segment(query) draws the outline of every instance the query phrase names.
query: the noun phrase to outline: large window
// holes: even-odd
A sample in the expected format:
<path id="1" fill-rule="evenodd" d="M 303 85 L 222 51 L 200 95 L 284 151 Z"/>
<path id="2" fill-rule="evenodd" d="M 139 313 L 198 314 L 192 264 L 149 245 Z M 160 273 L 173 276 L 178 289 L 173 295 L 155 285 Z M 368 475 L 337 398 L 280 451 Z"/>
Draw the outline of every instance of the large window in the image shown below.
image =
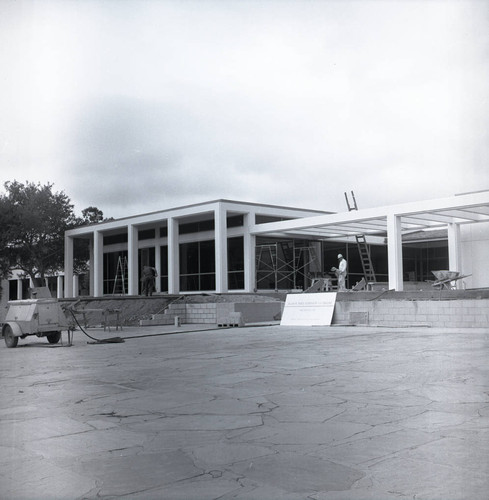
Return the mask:
<path id="1" fill-rule="evenodd" d="M 448 265 L 448 244 L 446 240 L 438 241 L 410 242 L 403 242 L 402 252 L 403 256 L 403 281 L 422 282 L 434 279 L 431 270 L 446 269 Z M 331 267 L 336 265 L 337 254 L 341 252 L 348 262 L 347 288 L 352 287 L 363 278 L 362 264 L 357 245 L 353 243 L 345 244 L 330 242 L 324 242 L 323 247 L 324 251 L 323 255 L 325 271 L 328 272 Z M 370 245 L 370 254 L 377 282 L 388 282 L 388 253 L 386 245 Z"/>
<path id="2" fill-rule="evenodd" d="M 124 251 L 104 253 L 104 257 L 103 274 L 104 278 L 103 283 L 103 294 L 128 294 L 128 264 L 127 257 L 128 253 L 125 249 Z"/>
<path id="3" fill-rule="evenodd" d="M 139 230 L 138 235 L 138 241 L 146 240 L 150 239 L 154 239 L 156 234 L 156 230 L 153 228 L 154 229 Z"/>
<path id="4" fill-rule="evenodd" d="M 240 227 L 244 226 L 244 217 L 243 214 L 229 216 L 227 216 L 227 228 Z"/>
<path id="5" fill-rule="evenodd" d="M 161 246 L 160 251 L 160 284 L 162 292 L 168 292 L 168 246 L 164 245 L 166 246 Z"/>
<path id="6" fill-rule="evenodd" d="M 181 223 L 179 226 L 179 235 L 185 234 L 196 233 L 206 231 L 214 230 L 214 219 L 207 220 L 185 223 Z"/>
<path id="7" fill-rule="evenodd" d="M 337 255 L 341 253 L 348 263 L 348 268 L 346 282 L 346 287 L 350 288 L 356 285 L 364 276 L 361 258 L 356 243 L 327 242 L 323 242 L 323 258 L 325 274 L 330 276 L 336 285 L 336 278 L 333 272 L 331 272 L 331 267 L 338 267 L 338 262 Z M 371 260 L 377 282 L 384 282 L 388 280 L 387 267 L 387 246 L 369 245 Z"/>
<path id="8" fill-rule="evenodd" d="M 180 244 L 179 250 L 180 264 L 180 291 L 192 291 L 215 290 L 215 244 L 213 239 L 205 241 L 186 243 Z"/>
<path id="9" fill-rule="evenodd" d="M 235 290 L 244 289 L 244 241 L 243 237 L 236 237 L 232 238 L 229 238 L 227 242 L 228 262 L 228 286 L 229 290 Z"/>
<path id="10" fill-rule="evenodd" d="M 147 248 L 139 249 L 138 254 L 139 271 L 139 275 L 141 278 L 143 268 L 147 266 L 155 268 L 155 249 L 156 248 L 152 247 Z M 143 284 L 140 278 L 138 286 L 139 294 L 142 294 L 142 288 Z"/>
<path id="11" fill-rule="evenodd" d="M 123 233 L 112 235 L 104 235 L 103 238 L 104 246 L 116 244 L 127 243 L 128 241 L 128 236 L 127 231 Z"/>
<path id="12" fill-rule="evenodd" d="M 432 270 L 439 270 L 448 269 L 449 262 L 448 251 L 448 244 L 446 240 L 444 241 L 431 241 L 405 244 L 403 247 L 403 271 L 404 281 L 423 281 L 435 280 Z"/>

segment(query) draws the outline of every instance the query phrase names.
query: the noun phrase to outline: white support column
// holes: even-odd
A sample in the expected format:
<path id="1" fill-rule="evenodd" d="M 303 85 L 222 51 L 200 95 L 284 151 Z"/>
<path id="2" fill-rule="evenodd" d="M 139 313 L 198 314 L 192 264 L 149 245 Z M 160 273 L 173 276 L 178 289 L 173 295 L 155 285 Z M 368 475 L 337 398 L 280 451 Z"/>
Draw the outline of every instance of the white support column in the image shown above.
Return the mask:
<path id="1" fill-rule="evenodd" d="M 138 258 L 138 228 L 134 225 L 129 225 L 128 228 L 128 295 L 139 295 L 139 281 Z"/>
<path id="2" fill-rule="evenodd" d="M 102 232 L 95 230 L 94 233 L 93 256 L 93 297 L 101 297 L 103 294 L 103 236 Z"/>
<path id="3" fill-rule="evenodd" d="M 227 228 L 226 211 L 220 203 L 214 212 L 215 218 L 215 266 L 216 288 L 216 293 L 224 293 L 228 292 L 228 273 L 227 250 Z"/>
<path id="4" fill-rule="evenodd" d="M 392 214 L 388 214 L 387 219 L 388 256 L 388 269 L 389 289 L 393 289 L 397 291 L 403 291 L 403 269 L 402 246 L 401 217 Z"/>
<path id="5" fill-rule="evenodd" d="M 23 295 L 23 285 L 22 287 L 23 280 L 21 279 L 17 279 L 17 300 L 20 300 L 24 298 Z"/>
<path id="6" fill-rule="evenodd" d="M 156 240 L 155 247 L 155 266 L 157 274 L 157 279 L 156 277 L 155 283 L 156 293 L 160 293 L 161 291 L 161 246 L 159 242 L 159 241 L 158 237 Z"/>
<path id="7" fill-rule="evenodd" d="M 462 272 L 462 268 L 460 231 L 460 224 L 450 223 L 448 226 L 448 251 L 449 263 L 448 270 L 453 271 Z M 463 286 L 462 280 L 458 280 L 451 283 L 454 284 L 457 289 Z"/>
<path id="8" fill-rule="evenodd" d="M 456 271 L 461 272 L 461 254 L 460 231 L 460 224 L 452 223 L 448 225 L 448 245 L 449 267 L 449 271 Z"/>
<path id="9" fill-rule="evenodd" d="M 256 237 L 250 234 L 250 225 L 253 221 L 251 220 L 253 215 L 249 213 L 244 216 L 244 268 L 245 290 L 248 294 L 254 292 L 256 285 Z"/>
<path id="10" fill-rule="evenodd" d="M 74 242 L 72 237 L 65 236 L 64 249 L 64 271 L 65 277 L 64 284 L 65 288 L 64 291 L 64 295 L 67 299 L 73 297 L 72 290 L 73 292 L 73 254 Z"/>
<path id="11" fill-rule="evenodd" d="M 63 277 L 62 275 L 58 275 L 57 278 L 57 298 L 63 298 Z"/>
<path id="12" fill-rule="evenodd" d="M 79 295 L 79 277 L 78 275 L 74 275 L 73 278 L 73 295 L 74 297 L 78 297 Z"/>
<path id="13" fill-rule="evenodd" d="M 178 220 L 172 217 L 168 219 L 168 294 L 177 294 L 180 292 L 179 279 L 179 228 Z"/>
<path id="14" fill-rule="evenodd" d="M 94 279 L 95 275 L 94 270 L 94 244 L 93 239 L 90 239 L 89 244 L 89 264 L 90 262 L 89 269 L 89 294 L 90 296 L 94 296 L 95 292 L 94 283 Z"/>

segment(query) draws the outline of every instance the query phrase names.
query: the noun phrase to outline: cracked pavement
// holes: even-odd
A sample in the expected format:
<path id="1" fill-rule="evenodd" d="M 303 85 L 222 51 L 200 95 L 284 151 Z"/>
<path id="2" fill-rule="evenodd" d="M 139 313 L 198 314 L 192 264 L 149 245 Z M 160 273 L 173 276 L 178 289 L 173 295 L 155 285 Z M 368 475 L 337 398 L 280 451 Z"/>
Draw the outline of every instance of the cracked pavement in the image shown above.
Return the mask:
<path id="1" fill-rule="evenodd" d="M 14 350 L 0 346 L 1 399 L 0 420 L 0 497 L 4 499 L 71 499 L 112 498 L 153 499 L 322 500 L 453 499 L 488 500 L 489 484 L 489 329 L 384 328 L 364 327 L 292 327 L 270 326 L 201 330 L 185 325 L 178 327 L 126 328 L 117 335 L 131 338 L 122 343 L 90 345 L 80 331 L 75 332 L 73 346 L 47 344 L 46 339 L 26 338 Z M 91 329 L 89 333 L 99 338 L 112 334 Z M 175 333 L 180 334 L 147 336 L 152 333 Z"/>

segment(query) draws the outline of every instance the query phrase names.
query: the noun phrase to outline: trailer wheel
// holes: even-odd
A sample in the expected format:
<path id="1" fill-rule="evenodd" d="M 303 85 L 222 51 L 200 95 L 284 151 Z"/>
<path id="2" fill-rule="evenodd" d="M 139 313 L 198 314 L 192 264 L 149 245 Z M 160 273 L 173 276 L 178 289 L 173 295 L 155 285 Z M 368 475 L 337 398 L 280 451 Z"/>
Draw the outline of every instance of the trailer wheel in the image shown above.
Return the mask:
<path id="1" fill-rule="evenodd" d="M 17 346 L 18 342 L 18 337 L 16 337 L 13 333 L 13 331 L 10 325 L 6 324 L 4 327 L 3 332 L 5 343 L 8 348 L 14 348 Z"/>
<path id="2" fill-rule="evenodd" d="M 55 344 L 58 343 L 61 337 L 61 332 L 54 332 L 52 333 L 47 335 L 48 342 L 51 344 Z"/>

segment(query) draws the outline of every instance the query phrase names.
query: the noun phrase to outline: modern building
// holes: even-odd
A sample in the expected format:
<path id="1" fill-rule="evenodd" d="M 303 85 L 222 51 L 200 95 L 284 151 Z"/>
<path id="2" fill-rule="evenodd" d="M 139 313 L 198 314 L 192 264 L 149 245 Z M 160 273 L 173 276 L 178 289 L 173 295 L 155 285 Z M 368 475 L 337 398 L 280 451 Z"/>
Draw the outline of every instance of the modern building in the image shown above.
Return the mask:
<path id="1" fill-rule="evenodd" d="M 489 190 L 439 199 L 337 213 L 225 200 L 218 200 L 159 211 L 81 227 L 66 232 L 65 242 L 64 297 L 74 297 L 82 293 L 97 297 L 105 295 L 136 295 L 140 293 L 140 277 L 143 266 L 155 267 L 158 274 L 155 292 L 173 294 L 203 292 L 217 293 L 277 290 L 305 290 L 316 277 L 327 275 L 336 263 L 337 254 L 342 253 L 349 262 L 349 289 L 364 276 L 364 272 L 357 248 L 357 235 L 364 235 L 377 280 L 390 289 L 401 291 L 434 278 L 431 271 L 445 268 L 468 276 L 456 285 L 470 288 L 489 287 Z M 79 278 L 73 274 L 75 241 L 79 239 L 88 242 L 90 258 L 89 276 L 85 278 L 86 288 L 82 291 Z"/>

